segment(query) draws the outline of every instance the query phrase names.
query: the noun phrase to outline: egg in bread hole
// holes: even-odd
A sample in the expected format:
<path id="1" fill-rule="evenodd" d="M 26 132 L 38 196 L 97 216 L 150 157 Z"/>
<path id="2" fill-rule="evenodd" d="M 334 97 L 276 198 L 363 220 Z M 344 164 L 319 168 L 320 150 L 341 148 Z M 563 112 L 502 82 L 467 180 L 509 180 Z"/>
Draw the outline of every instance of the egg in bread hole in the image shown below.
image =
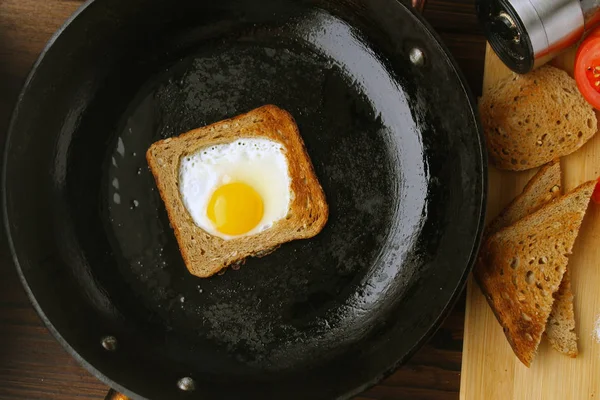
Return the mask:
<path id="1" fill-rule="evenodd" d="M 211 277 L 220 271 L 249 257 L 261 257 L 285 243 L 295 240 L 312 238 L 323 229 L 328 219 L 329 211 L 325 195 L 316 175 L 296 123 L 289 113 L 273 105 L 266 105 L 240 115 L 183 133 L 176 137 L 162 139 L 152 144 L 146 152 L 146 158 L 167 212 L 168 218 L 185 265 L 192 275 L 203 278 Z"/>
<path id="2" fill-rule="evenodd" d="M 203 148 L 192 154 L 182 156 L 179 168 L 179 190 L 183 203 L 196 225 L 208 233 L 226 240 L 255 234 L 271 228 L 275 223 L 288 215 L 293 194 L 285 148 L 281 143 L 265 138 L 241 138 L 229 143 L 217 144 Z"/>

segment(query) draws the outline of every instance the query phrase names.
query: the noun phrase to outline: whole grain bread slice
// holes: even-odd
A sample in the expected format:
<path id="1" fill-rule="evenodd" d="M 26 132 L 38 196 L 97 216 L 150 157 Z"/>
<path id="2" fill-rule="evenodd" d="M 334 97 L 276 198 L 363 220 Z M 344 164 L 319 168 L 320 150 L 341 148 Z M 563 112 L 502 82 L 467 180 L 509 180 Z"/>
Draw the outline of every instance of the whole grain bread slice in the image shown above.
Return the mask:
<path id="1" fill-rule="evenodd" d="M 227 266 L 240 263 L 249 256 L 264 256 L 285 242 L 313 237 L 322 230 L 328 218 L 328 207 L 323 190 L 317 178 L 295 121 L 289 113 L 273 105 L 266 105 L 239 116 L 218 122 L 208 126 L 192 130 L 177 137 L 161 140 L 151 145 L 146 154 L 147 161 L 153 174 L 177 240 L 182 257 L 189 272 L 198 277 L 209 277 Z M 292 199 L 287 217 L 275 222 L 271 228 L 253 235 L 227 240 L 211 235 L 196 225 L 184 205 L 179 190 L 179 167 L 181 158 L 209 146 L 231 142 L 239 138 L 267 138 L 280 143 L 284 146 L 291 182 Z"/>
<path id="2" fill-rule="evenodd" d="M 524 365 L 530 366 L 542 337 L 554 303 L 554 295 L 557 291 L 564 275 L 570 254 L 595 186 L 595 180 L 583 184 L 571 192 L 547 204 L 532 214 L 490 236 L 479 253 L 476 278 L 488 302 L 501 325 L 514 352 Z"/>
<path id="3" fill-rule="evenodd" d="M 558 159 L 543 166 L 530 180 L 521 194 L 514 199 L 488 226 L 486 230 L 486 237 L 495 233 L 501 229 L 513 224 L 562 194 L 561 181 L 561 172 L 560 163 Z M 571 357 L 576 357 L 578 353 L 577 338 L 575 331 L 575 323 L 573 297 L 570 281 L 570 276 L 568 266 L 559 289 L 555 294 L 555 300 L 544 332 L 549 342 L 554 349 Z"/>
<path id="4" fill-rule="evenodd" d="M 590 139 L 598 130 L 596 117 L 593 107 L 588 104 L 578 90 L 575 80 L 563 70 L 547 65 L 524 75 L 514 73 L 499 81 L 483 93 L 479 108 L 490 159 L 498 168 L 510 170 L 524 170 L 540 166 L 554 159 L 574 152 Z"/>
<path id="5" fill-rule="evenodd" d="M 545 165 L 532 177 L 523 190 L 497 217 L 488 224 L 486 231 L 487 236 L 497 232 L 501 229 L 513 224 L 526 216 L 531 214 L 552 200 L 562 195 L 562 191 L 561 168 L 559 159 L 556 159 Z"/>
<path id="6" fill-rule="evenodd" d="M 546 325 L 546 329 L 544 333 L 551 345 L 555 350 L 574 358 L 578 355 L 577 336 L 575 332 L 576 327 L 573 302 L 573 295 L 571 285 L 570 271 L 567 267 L 558 291 L 554 295 L 555 299 L 552 310 Z"/>

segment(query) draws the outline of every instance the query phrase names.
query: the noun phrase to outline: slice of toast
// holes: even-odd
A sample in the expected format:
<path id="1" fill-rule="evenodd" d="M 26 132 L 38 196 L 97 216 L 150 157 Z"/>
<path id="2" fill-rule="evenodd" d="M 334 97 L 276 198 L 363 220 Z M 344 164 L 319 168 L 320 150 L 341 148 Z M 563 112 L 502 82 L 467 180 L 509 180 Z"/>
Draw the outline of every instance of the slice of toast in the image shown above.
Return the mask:
<path id="1" fill-rule="evenodd" d="M 529 366 L 540 342 L 554 303 L 554 293 L 558 290 L 576 238 L 596 183 L 591 181 L 583 184 L 571 192 L 545 205 L 534 213 L 503 229 L 489 237 L 480 252 L 476 277 L 514 352 L 524 365 Z"/>
<path id="2" fill-rule="evenodd" d="M 501 169 L 514 170 L 525 170 L 540 166 L 549 162 L 553 159 L 572 153 L 589 140 L 598 131 L 597 120 L 593 107 L 587 103 L 578 90 L 575 80 L 561 69 L 546 65 L 524 75 L 514 73 L 499 81 L 483 93 L 479 109 L 491 163 Z"/>
<path id="3" fill-rule="evenodd" d="M 289 113 L 273 105 L 266 105 L 239 116 L 187 132 L 177 137 L 161 140 L 151 145 L 146 154 L 147 161 L 153 174 L 186 266 L 191 274 L 200 277 L 209 277 L 227 266 L 240 263 L 249 256 L 263 256 L 285 242 L 313 237 L 322 230 L 328 218 L 328 207 L 323 190 L 317 178 L 294 119 Z M 271 228 L 255 234 L 227 240 L 211 235 L 196 225 L 184 205 L 179 190 L 179 167 L 181 158 L 209 146 L 231 142 L 240 138 L 264 138 L 279 142 L 283 145 L 291 179 L 291 198 L 289 212 L 286 218 L 276 221 Z"/>
<path id="4" fill-rule="evenodd" d="M 561 170 L 559 160 L 555 160 L 542 167 L 528 183 L 521 194 L 514 199 L 488 226 L 486 230 L 486 237 L 495 233 L 501 229 L 513 224 L 562 194 L 561 181 Z M 573 301 L 573 296 L 571 288 L 569 271 L 567 267 L 559 289 L 555 294 L 551 312 L 544 332 L 549 342 L 554 349 L 571 357 L 576 357 L 578 353 Z"/>
<path id="5" fill-rule="evenodd" d="M 546 325 L 545 335 L 547 336 L 549 342 L 554 349 L 571 357 L 574 358 L 578 355 L 577 336 L 575 332 L 575 319 L 573 301 L 573 295 L 571 287 L 570 271 L 567 267 L 558 291 L 554 295 L 555 299 L 550 316 Z"/>
<path id="6" fill-rule="evenodd" d="M 496 218 L 489 223 L 486 229 L 486 235 L 488 236 L 512 224 L 536 211 L 545 204 L 558 197 L 562 194 L 561 168 L 559 159 L 556 159 L 545 165 L 532 177 L 523 190 Z"/>

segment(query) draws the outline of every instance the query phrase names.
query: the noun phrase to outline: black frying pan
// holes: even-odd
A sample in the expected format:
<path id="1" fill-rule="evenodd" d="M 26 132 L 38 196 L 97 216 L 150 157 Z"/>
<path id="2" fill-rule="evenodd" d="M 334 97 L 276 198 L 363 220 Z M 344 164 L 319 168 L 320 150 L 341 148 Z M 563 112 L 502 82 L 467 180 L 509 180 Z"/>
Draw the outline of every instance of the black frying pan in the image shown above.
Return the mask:
<path id="1" fill-rule="evenodd" d="M 133 398 L 262 399 L 343 399 L 364 390 L 406 359 L 433 333 L 461 290 L 477 250 L 484 211 L 486 166 L 481 137 L 471 98 L 454 62 L 431 30 L 410 7 L 395 0 L 348 1 L 236 0 L 98 0 L 89 2 L 55 36 L 34 67 L 15 110 L 6 147 L 3 181 L 5 223 L 17 268 L 31 300 L 50 330 L 75 358 L 99 378 Z M 287 110 L 295 117 L 331 209 L 327 227 L 315 238 L 286 244 L 270 255 L 209 279 L 198 279 L 187 273 L 143 154 L 153 141 L 251 110 L 269 102 Z"/>

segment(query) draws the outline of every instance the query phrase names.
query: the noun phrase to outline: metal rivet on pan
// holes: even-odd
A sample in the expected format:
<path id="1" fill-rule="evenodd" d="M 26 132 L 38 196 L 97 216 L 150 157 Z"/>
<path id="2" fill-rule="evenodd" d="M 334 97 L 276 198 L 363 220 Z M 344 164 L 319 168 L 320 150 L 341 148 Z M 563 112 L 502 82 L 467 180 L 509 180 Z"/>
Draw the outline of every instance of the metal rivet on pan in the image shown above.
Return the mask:
<path id="1" fill-rule="evenodd" d="M 109 351 L 115 351 L 117 348 L 118 344 L 117 339 L 113 336 L 106 336 L 101 339 L 101 343 L 104 349 L 108 350 Z"/>
<path id="2" fill-rule="evenodd" d="M 195 383 L 193 379 L 189 377 L 185 377 L 180 379 L 177 383 L 178 388 L 183 391 L 187 391 L 190 392 L 195 390 Z"/>
<path id="3" fill-rule="evenodd" d="M 425 60 L 425 56 L 422 50 L 418 48 L 414 47 L 416 48 L 412 48 L 409 52 L 409 58 L 411 62 L 412 63 L 417 66 L 420 66 L 424 64 Z"/>

